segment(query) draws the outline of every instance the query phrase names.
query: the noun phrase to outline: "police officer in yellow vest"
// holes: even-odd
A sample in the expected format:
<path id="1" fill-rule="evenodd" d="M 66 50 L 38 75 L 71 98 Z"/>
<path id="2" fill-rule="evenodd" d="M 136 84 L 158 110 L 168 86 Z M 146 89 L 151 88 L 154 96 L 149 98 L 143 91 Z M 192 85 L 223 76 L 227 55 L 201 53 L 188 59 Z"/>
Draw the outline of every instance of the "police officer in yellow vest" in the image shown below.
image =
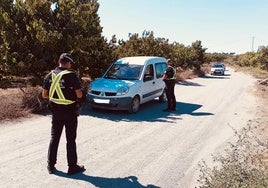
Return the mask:
<path id="1" fill-rule="evenodd" d="M 68 171 L 67 174 L 72 175 L 79 172 L 85 171 L 84 166 L 79 166 L 77 163 L 77 159 L 76 142 L 78 118 L 76 117 L 80 114 L 77 113 L 80 103 L 77 101 L 82 98 L 82 94 L 80 81 L 76 73 L 71 70 L 71 67 L 74 62 L 70 54 L 64 53 L 60 55 L 58 62 L 59 66 L 54 70 L 49 73 L 44 79 L 42 95 L 44 99 L 49 99 L 49 107 L 52 113 L 52 118 L 51 137 L 49 146 L 48 151 L 48 164 L 47 169 L 49 174 L 53 174 L 56 170 L 55 166 L 57 159 L 57 155 L 58 147 L 63 128 L 65 127 L 66 138 L 67 142 L 66 146 L 67 152 Z"/>

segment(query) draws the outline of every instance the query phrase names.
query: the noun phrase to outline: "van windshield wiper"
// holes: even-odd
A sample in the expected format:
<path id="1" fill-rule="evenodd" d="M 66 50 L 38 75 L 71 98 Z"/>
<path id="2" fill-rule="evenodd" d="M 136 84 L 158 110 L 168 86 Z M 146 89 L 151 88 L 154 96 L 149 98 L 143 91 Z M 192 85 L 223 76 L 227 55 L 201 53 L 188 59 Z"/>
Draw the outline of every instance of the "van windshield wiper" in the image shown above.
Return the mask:
<path id="1" fill-rule="evenodd" d="M 119 78 L 115 75 L 111 75 L 109 76 L 105 76 L 105 78 L 110 79 L 117 79 Z"/>

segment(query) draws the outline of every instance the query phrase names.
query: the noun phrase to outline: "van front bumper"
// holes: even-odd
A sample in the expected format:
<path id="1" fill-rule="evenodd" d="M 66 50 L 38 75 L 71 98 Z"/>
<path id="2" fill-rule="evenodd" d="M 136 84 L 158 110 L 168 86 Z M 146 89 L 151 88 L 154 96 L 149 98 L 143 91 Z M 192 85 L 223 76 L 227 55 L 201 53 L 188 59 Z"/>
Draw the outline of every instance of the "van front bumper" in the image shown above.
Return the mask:
<path id="1" fill-rule="evenodd" d="M 91 107 L 96 108 L 102 109 L 115 110 L 127 110 L 129 109 L 132 102 L 132 97 L 114 97 L 106 98 L 108 97 L 102 98 L 104 97 L 98 97 L 94 95 L 88 94 L 87 97 L 88 102 L 90 103 Z"/>

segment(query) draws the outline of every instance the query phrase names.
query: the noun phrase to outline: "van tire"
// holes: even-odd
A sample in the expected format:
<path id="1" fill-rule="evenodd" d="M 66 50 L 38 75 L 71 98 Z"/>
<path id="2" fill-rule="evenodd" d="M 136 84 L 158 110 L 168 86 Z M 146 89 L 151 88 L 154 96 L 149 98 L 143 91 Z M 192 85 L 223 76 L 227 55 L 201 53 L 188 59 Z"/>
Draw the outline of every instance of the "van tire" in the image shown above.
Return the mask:
<path id="1" fill-rule="evenodd" d="M 140 100 L 139 96 L 136 95 L 132 100 L 131 104 L 128 111 L 130 113 L 137 113 L 139 109 L 140 104 Z"/>

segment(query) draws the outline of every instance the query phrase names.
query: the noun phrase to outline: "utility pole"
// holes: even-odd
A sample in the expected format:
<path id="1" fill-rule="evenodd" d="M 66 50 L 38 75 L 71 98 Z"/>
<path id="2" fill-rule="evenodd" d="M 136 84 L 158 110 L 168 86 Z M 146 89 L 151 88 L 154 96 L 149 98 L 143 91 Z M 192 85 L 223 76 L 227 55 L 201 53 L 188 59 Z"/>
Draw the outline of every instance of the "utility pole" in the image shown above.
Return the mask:
<path id="1" fill-rule="evenodd" d="M 252 38 L 252 52 L 254 52 L 254 35 Z"/>

